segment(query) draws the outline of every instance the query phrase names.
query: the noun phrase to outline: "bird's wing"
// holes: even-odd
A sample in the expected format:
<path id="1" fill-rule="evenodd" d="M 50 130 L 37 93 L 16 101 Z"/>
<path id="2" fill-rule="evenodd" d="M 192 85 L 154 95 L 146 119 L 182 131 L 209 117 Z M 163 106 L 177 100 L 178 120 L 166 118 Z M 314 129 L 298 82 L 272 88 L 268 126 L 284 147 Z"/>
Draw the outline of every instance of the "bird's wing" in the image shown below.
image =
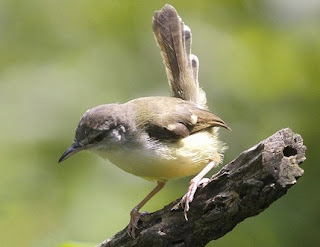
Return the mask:
<path id="1" fill-rule="evenodd" d="M 159 140 L 166 141 L 175 141 L 182 138 L 186 137 L 196 132 L 212 127 L 223 127 L 229 129 L 227 125 L 222 119 L 210 112 L 196 107 L 192 107 L 188 104 L 178 104 L 175 108 L 170 110 L 170 112 L 163 111 L 156 114 L 146 123 L 145 128 L 150 137 L 155 138 Z"/>

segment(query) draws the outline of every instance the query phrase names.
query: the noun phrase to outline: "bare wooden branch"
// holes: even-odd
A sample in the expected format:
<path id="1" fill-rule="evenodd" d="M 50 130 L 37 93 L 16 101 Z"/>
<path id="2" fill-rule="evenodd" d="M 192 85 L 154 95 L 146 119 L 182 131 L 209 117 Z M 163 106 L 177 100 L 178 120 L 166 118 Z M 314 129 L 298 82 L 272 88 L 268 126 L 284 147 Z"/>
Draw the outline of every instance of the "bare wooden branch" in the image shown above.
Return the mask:
<path id="1" fill-rule="evenodd" d="M 297 179 L 303 175 L 303 171 L 299 166 L 305 159 L 306 148 L 303 144 L 303 140 L 301 136 L 292 132 L 288 127 L 279 131 L 241 154 L 212 177 L 207 185 L 198 189 L 188 213 L 188 221 L 184 220 L 183 209 L 173 210 L 171 209 L 180 199 L 173 202 L 156 212 L 142 216 L 138 227 L 136 239 L 129 237 L 124 229 L 111 238 L 104 241 L 98 247 L 125 246 L 204 246 L 210 241 L 221 237 L 230 231 L 240 222 L 247 218 L 258 214 L 267 208 L 272 203 L 285 194 L 290 187 L 296 183 Z"/>

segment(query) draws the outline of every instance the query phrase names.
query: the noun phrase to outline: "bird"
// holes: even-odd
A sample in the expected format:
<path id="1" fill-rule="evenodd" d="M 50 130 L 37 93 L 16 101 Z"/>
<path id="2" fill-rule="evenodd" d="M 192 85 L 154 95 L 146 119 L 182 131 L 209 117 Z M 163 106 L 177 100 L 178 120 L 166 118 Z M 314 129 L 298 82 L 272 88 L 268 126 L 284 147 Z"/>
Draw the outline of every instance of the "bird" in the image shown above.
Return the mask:
<path id="1" fill-rule="evenodd" d="M 167 4 L 154 14 L 152 21 L 153 33 L 161 54 L 165 68 L 171 94 L 170 96 L 156 96 L 136 98 L 124 103 L 112 103 L 99 105 L 86 111 L 81 118 L 76 129 L 73 143 L 61 156 L 58 162 L 62 162 L 79 151 L 88 150 L 106 159 L 126 172 L 157 183 L 156 187 L 140 202 L 130 211 L 130 221 L 127 228 L 127 233 L 135 239 L 139 219 L 141 215 L 140 210 L 152 197 L 162 189 L 168 180 L 189 176 L 197 174 L 191 181 L 187 191 L 177 206 L 181 205 L 184 210 L 184 215 L 187 221 L 187 214 L 198 186 L 207 173 L 222 162 L 226 146 L 219 138 L 218 131 L 220 127 L 230 130 L 227 124 L 219 117 L 210 111 L 207 105 L 207 100 L 205 92 L 200 86 L 198 81 L 199 59 L 191 51 L 192 36 L 191 30 L 182 20 L 173 6 Z"/>

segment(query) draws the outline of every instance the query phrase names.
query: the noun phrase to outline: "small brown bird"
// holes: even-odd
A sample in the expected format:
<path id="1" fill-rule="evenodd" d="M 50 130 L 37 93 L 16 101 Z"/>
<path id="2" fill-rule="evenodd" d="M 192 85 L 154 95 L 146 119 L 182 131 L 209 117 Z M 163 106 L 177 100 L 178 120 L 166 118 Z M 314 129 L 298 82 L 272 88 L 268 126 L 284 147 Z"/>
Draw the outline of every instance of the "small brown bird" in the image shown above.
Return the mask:
<path id="1" fill-rule="evenodd" d="M 161 10 L 154 13 L 153 20 L 153 31 L 163 59 L 171 91 L 172 97 L 148 97 L 135 99 L 123 104 L 110 104 L 100 105 L 89 110 L 82 116 L 76 130 L 74 142 L 68 150 L 61 155 L 59 163 L 78 152 L 84 150 L 92 151 L 105 158 L 125 171 L 148 180 L 156 181 L 157 185 L 131 212 L 131 218 L 127 229 L 130 236 L 135 237 L 135 231 L 140 215 L 139 210 L 159 191 L 163 188 L 167 180 L 198 174 L 191 181 L 187 192 L 182 199 L 180 204 L 184 207 L 185 219 L 189 209 L 189 205 L 192 201 L 198 185 L 204 176 L 214 167 L 222 162 L 225 146 L 218 140 L 218 127 L 229 128 L 223 120 L 209 111 L 206 102 L 205 92 L 199 87 L 198 78 L 199 61 L 195 55 L 191 54 L 191 30 L 184 24 L 174 8 L 170 5 L 165 5 Z"/>

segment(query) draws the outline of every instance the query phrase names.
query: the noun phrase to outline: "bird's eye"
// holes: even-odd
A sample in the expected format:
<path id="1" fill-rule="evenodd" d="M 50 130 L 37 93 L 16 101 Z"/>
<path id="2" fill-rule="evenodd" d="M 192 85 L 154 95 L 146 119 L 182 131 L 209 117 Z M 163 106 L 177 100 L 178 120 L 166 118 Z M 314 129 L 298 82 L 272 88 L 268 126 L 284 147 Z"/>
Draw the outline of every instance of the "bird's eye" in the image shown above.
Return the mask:
<path id="1" fill-rule="evenodd" d="M 92 141 L 92 143 L 96 143 L 100 142 L 104 139 L 105 135 L 105 133 L 101 133 L 95 137 Z"/>

